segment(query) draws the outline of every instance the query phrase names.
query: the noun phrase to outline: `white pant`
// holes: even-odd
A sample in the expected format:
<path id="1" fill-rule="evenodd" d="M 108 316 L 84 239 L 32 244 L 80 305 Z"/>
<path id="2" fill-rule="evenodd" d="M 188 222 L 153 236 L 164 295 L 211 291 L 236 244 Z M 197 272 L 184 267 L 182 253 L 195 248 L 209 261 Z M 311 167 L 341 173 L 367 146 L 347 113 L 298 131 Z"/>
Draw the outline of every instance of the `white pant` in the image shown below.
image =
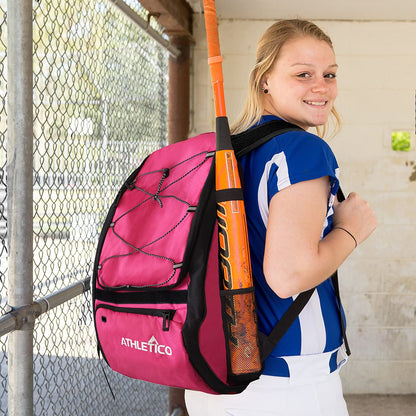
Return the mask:
<path id="1" fill-rule="evenodd" d="M 193 391 L 186 391 L 185 398 L 188 412 L 190 416 L 348 416 L 348 411 L 343 397 L 341 381 L 338 370 L 313 381 L 309 379 L 303 383 L 298 379 L 295 383 L 286 377 L 263 376 L 250 384 L 245 391 L 236 395 L 214 395 Z"/>

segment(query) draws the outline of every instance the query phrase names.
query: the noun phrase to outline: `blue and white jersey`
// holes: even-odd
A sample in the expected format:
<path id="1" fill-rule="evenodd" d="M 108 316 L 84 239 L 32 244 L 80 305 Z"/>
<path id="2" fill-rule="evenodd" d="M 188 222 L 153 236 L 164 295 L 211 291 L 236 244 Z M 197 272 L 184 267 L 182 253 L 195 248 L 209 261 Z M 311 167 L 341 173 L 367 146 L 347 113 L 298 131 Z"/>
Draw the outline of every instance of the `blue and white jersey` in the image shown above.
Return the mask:
<path id="1" fill-rule="evenodd" d="M 275 137 L 263 145 L 241 158 L 244 178 L 244 196 L 247 220 L 259 323 L 260 330 L 266 334 L 270 332 L 295 298 L 281 299 L 275 294 L 266 282 L 263 271 L 263 261 L 270 200 L 276 193 L 292 184 L 328 176 L 330 181 L 330 192 L 326 217 L 322 230 L 322 238 L 331 230 L 334 200 L 339 186 L 338 175 L 338 165 L 334 155 L 327 143 L 317 136 L 304 131 L 291 131 Z M 342 339 L 337 302 L 332 282 L 328 279 L 318 286 L 307 305 L 273 351 L 272 357 L 318 354 L 334 351 L 342 344 Z M 264 374 L 275 375 L 285 375 L 274 371 L 273 366 L 268 358 L 266 362 Z M 263 116 L 260 123 L 275 119 L 275 116 Z"/>

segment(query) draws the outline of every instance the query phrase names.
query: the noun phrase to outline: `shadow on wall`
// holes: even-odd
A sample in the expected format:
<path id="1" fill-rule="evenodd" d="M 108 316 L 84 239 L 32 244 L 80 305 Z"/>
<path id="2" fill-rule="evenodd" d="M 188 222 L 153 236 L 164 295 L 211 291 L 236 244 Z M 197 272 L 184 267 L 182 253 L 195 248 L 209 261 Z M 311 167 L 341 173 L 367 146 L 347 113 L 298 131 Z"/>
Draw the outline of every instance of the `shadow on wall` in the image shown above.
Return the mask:
<path id="1" fill-rule="evenodd" d="M 406 166 L 408 166 L 412 167 L 413 171 L 410 176 L 409 179 L 411 182 L 415 182 L 416 180 L 416 163 L 413 161 L 409 161 L 411 162 L 406 162 Z"/>

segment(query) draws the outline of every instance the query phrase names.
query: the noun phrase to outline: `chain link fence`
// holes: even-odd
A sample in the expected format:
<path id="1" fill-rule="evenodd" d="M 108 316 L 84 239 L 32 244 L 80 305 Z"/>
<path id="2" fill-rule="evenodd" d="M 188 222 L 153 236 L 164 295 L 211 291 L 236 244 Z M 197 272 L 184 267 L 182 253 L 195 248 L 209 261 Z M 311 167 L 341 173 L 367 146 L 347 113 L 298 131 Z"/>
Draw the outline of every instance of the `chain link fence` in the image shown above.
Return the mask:
<path id="1" fill-rule="evenodd" d="M 0 98 L 1 102 L 0 107 L 0 315 L 4 314 L 6 310 L 7 296 L 7 288 L 6 284 L 7 274 L 7 256 L 6 237 L 7 233 L 6 210 L 6 178 L 5 174 L 6 160 L 6 88 L 6 45 L 7 41 L 6 36 L 6 11 L 3 3 L 0 3 Z M 4 403 L 7 403 L 7 359 L 6 350 L 7 336 L 0 338 L 0 399 L 1 407 L 0 414 L 3 414 Z"/>
<path id="2" fill-rule="evenodd" d="M 126 177 L 148 153 L 165 144 L 167 139 L 167 93 L 168 53 L 107 0 L 33 0 L 33 89 L 34 117 L 33 193 L 34 299 L 42 298 L 92 275 L 92 269 L 99 232 L 109 206 Z M 34 335 L 34 415 L 166 415 L 168 388 L 129 379 L 113 372 L 97 356 L 90 293 L 86 292 L 44 314 L 36 321 Z M 7 303 L 7 232 L 6 209 L 7 191 L 5 173 L 6 169 L 7 117 L 6 111 L 7 87 L 6 63 L 7 57 L 6 0 L 0 0 L 0 160 L 0 287 L 1 315 L 5 314 Z M 7 415 L 7 335 L 0 338 L 0 415 Z M 124 1 L 142 17 L 147 18 L 147 13 L 136 0 Z M 113 400 L 109 385 L 116 396 Z M 155 23 L 151 26 L 160 31 Z"/>

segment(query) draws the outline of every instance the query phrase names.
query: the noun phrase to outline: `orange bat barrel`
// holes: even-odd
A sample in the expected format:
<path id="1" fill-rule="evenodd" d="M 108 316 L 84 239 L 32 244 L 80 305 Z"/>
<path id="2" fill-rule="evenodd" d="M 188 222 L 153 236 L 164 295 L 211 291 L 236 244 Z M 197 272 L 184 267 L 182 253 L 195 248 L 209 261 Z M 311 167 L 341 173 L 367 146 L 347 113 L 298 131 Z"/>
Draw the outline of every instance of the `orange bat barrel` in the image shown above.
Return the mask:
<path id="1" fill-rule="evenodd" d="M 222 67 L 222 57 L 220 51 L 218 29 L 215 4 L 215 0 L 204 0 L 204 9 L 208 47 L 209 61 L 216 113 L 216 156 L 215 161 L 216 179 L 217 215 L 219 242 L 219 254 L 220 270 L 223 288 L 223 313 L 226 319 L 226 329 L 228 342 L 227 349 L 227 356 L 229 368 L 229 381 L 236 381 L 244 380 L 244 376 L 250 373 L 259 373 L 262 368 L 257 328 L 257 320 L 248 239 L 245 211 L 241 184 L 238 172 L 238 166 L 232 146 L 225 106 Z"/>
<path id="2" fill-rule="evenodd" d="M 217 219 L 218 223 L 220 269 L 224 289 L 223 302 L 223 312 L 226 318 L 226 323 L 228 343 L 228 354 L 230 370 L 230 380 L 244 378 L 244 374 L 261 371 L 262 367 L 259 346 L 257 327 L 257 322 L 248 238 L 245 209 L 243 199 L 243 193 L 239 176 L 237 163 L 234 152 L 231 148 L 216 150 L 216 170 Z M 217 117 L 217 135 L 229 134 L 228 121 L 225 117 Z"/>

